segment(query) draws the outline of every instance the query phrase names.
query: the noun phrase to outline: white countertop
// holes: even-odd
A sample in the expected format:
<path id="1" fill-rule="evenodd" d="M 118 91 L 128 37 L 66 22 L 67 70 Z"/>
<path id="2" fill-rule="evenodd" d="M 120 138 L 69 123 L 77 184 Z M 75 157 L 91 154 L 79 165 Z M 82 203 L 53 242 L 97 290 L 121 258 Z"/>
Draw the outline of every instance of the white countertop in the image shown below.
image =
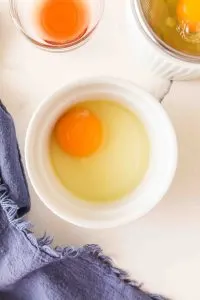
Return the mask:
<path id="1" fill-rule="evenodd" d="M 88 230 L 75 227 L 61 220 L 50 212 L 40 201 L 32 190 L 32 208 L 28 218 L 34 223 L 36 234 L 42 234 L 46 230 L 48 234 L 53 235 L 55 244 L 74 244 L 97 243 L 102 246 L 106 254 L 111 255 L 117 264 L 128 271 L 134 279 L 144 283 L 144 287 L 152 292 L 161 293 L 175 300 L 200 300 L 199 282 L 200 274 L 200 81 L 195 82 L 174 82 L 162 103 L 174 124 L 178 139 L 180 155 L 177 173 L 174 181 L 168 193 L 158 206 L 143 218 L 126 226 L 117 229 L 96 231 Z M 45 52 L 34 47 L 16 30 L 9 15 L 7 0 L 1 0 L 0 5 L 0 95 L 8 109 L 14 117 L 20 146 L 23 155 L 25 135 L 30 118 L 35 108 L 45 97 L 65 83 L 88 76 L 110 75 L 129 79 L 161 99 L 169 89 L 169 82 L 152 76 L 141 68 L 134 53 L 134 42 L 137 42 L 137 37 L 131 41 L 128 37 L 125 16 L 126 5 L 129 0 L 107 0 L 104 18 L 93 38 L 84 46 L 72 52 L 57 54 Z"/>

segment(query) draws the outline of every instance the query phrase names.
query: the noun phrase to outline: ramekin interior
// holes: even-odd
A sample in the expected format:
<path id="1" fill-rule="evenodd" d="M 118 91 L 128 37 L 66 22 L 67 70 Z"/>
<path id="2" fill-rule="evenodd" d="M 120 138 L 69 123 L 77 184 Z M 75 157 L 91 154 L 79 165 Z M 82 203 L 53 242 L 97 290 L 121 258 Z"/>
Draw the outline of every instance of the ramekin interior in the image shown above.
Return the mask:
<path id="1" fill-rule="evenodd" d="M 117 226 L 134 220 L 142 216 L 152 209 L 162 198 L 166 192 L 172 180 L 176 168 L 177 156 L 177 147 L 175 133 L 167 115 L 161 106 L 153 97 L 132 84 L 118 79 L 108 78 L 90 79 L 63 87 L 45 100 L 36 111 L 31 121 L 27 132 L 25 149 L 26 165 L 31 182 L 41 200 L 56 214 L 63 219 L 81 227 L 94 228 L 105 228 Z M 118 201 L 108 204 L 93 204 L 89 202 L 78 199 L 64 188 L 56 176 L 51 165 L 48 153 L 48 145 L 50 132 L 59 116 L 72 105 L 83 100 L 92 98 L 97 99 L 108 99 L 112 101 L 120 102 L 139 116 L 143 122 L 145 126 L 149 136 L 151 147 L 151 151 L 149 168 L 140 186 L 130 194 Z"/>

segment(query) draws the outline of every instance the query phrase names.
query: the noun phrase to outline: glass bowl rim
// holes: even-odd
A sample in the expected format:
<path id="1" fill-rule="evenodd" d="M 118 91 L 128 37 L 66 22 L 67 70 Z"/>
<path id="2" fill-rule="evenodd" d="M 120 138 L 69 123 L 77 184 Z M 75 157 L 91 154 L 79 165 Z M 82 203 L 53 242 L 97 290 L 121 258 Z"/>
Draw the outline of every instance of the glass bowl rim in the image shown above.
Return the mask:
<path id="1" fill-rule="evenodd" d="M 87 40 L 96 29 L 98 26 L 102 18 L 104 12 L 105 4 L 105 0 L 99 0 L 100 4 L 100 8 L 99 15 L 97 20 L 90 30 L 84 34 L 81 38 L 78 38 L 72 42 L 69 42 L 57 44 L 53 45 L 54 44 L 49 44 L 38 41 L 26 32 L 25 28 L 22 25 L 15 6 L 17 0 L 9 0 L 9 9 L 11 17 L 17 29 L 31 42 L 37 46 L 45 50 L 49 51 L 62 52 L 73 49 L 73 48 L 81 46 L 83 43 L 87 41 Z"/>
<path id="2" fill-rule="evenodd" d="M 155 33 L 147 21 L 142 8 L 141 1 L 142 0 L 130 0 L 131 4 L 132 14 L 134 15 L 139 27 L 151 43 L 153 44 L 172 57 L 179 60 L 190 63 L 199 64 L 200 64 L 200 55 L 197 56 L 190 54 L 185 53 L 178 50 L 177 50 L 166 43 Z"/>

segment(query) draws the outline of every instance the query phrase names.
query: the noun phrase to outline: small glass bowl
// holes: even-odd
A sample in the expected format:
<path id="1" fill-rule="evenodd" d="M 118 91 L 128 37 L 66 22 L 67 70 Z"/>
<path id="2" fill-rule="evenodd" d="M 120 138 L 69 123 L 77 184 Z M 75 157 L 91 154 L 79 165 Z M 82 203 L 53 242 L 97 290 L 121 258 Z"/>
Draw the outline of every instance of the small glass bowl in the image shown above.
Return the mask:
<path id="1" fill-rule="evenodd" d="M 97 27 L 102 17 L 104 9 L 105 0 L 84 0 L 85 4 L 87 5 L 90 12 L 90 21 L 87 28 L 86 32 L 81 36 L 75 40 L 64 43 L 60 43 L 58 42 L 54 43 L 46 41 L 41 38 L 37 29 L 37 25 L 34 22 L 34 12 L 36 9 L 37 5 L 41 4 L 45 0 L 9 0 L 10 6 L 10 10 L 11 16 L 16 26 L 24 35 L 27 39 L 37 46 L 45 50 L 49 51 L 58 52 L 62 52 L 72 50 L 84 44 L 91 36 Z"/>

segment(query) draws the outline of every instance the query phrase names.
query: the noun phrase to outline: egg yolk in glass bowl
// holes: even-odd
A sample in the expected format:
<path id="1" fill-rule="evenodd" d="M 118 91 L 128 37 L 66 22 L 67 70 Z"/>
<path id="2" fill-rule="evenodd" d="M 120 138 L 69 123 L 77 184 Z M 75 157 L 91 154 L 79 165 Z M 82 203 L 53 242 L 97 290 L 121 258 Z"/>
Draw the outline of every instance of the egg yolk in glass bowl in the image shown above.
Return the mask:
<path id="1" fill-rule="evenodd" d="M 141 0 L 141 2 L 146 19 L 150 26 L 158 37 L 168 45 L 174 49 L 187 54 L 195 56 L 200 56 L 200 4 L 199 0 L 149 0 L 148 9 L 146 9 L 146 0 Z"/>
<path id="2" fill-rule="evenodd" d="M 185 26 L 188 26 L 189 30 L 194 33 L 200 32 L 200 4 L 199 0 L 179 0 L 177 6 L 177 16 L 180 23 L 185 24 Z"/>

